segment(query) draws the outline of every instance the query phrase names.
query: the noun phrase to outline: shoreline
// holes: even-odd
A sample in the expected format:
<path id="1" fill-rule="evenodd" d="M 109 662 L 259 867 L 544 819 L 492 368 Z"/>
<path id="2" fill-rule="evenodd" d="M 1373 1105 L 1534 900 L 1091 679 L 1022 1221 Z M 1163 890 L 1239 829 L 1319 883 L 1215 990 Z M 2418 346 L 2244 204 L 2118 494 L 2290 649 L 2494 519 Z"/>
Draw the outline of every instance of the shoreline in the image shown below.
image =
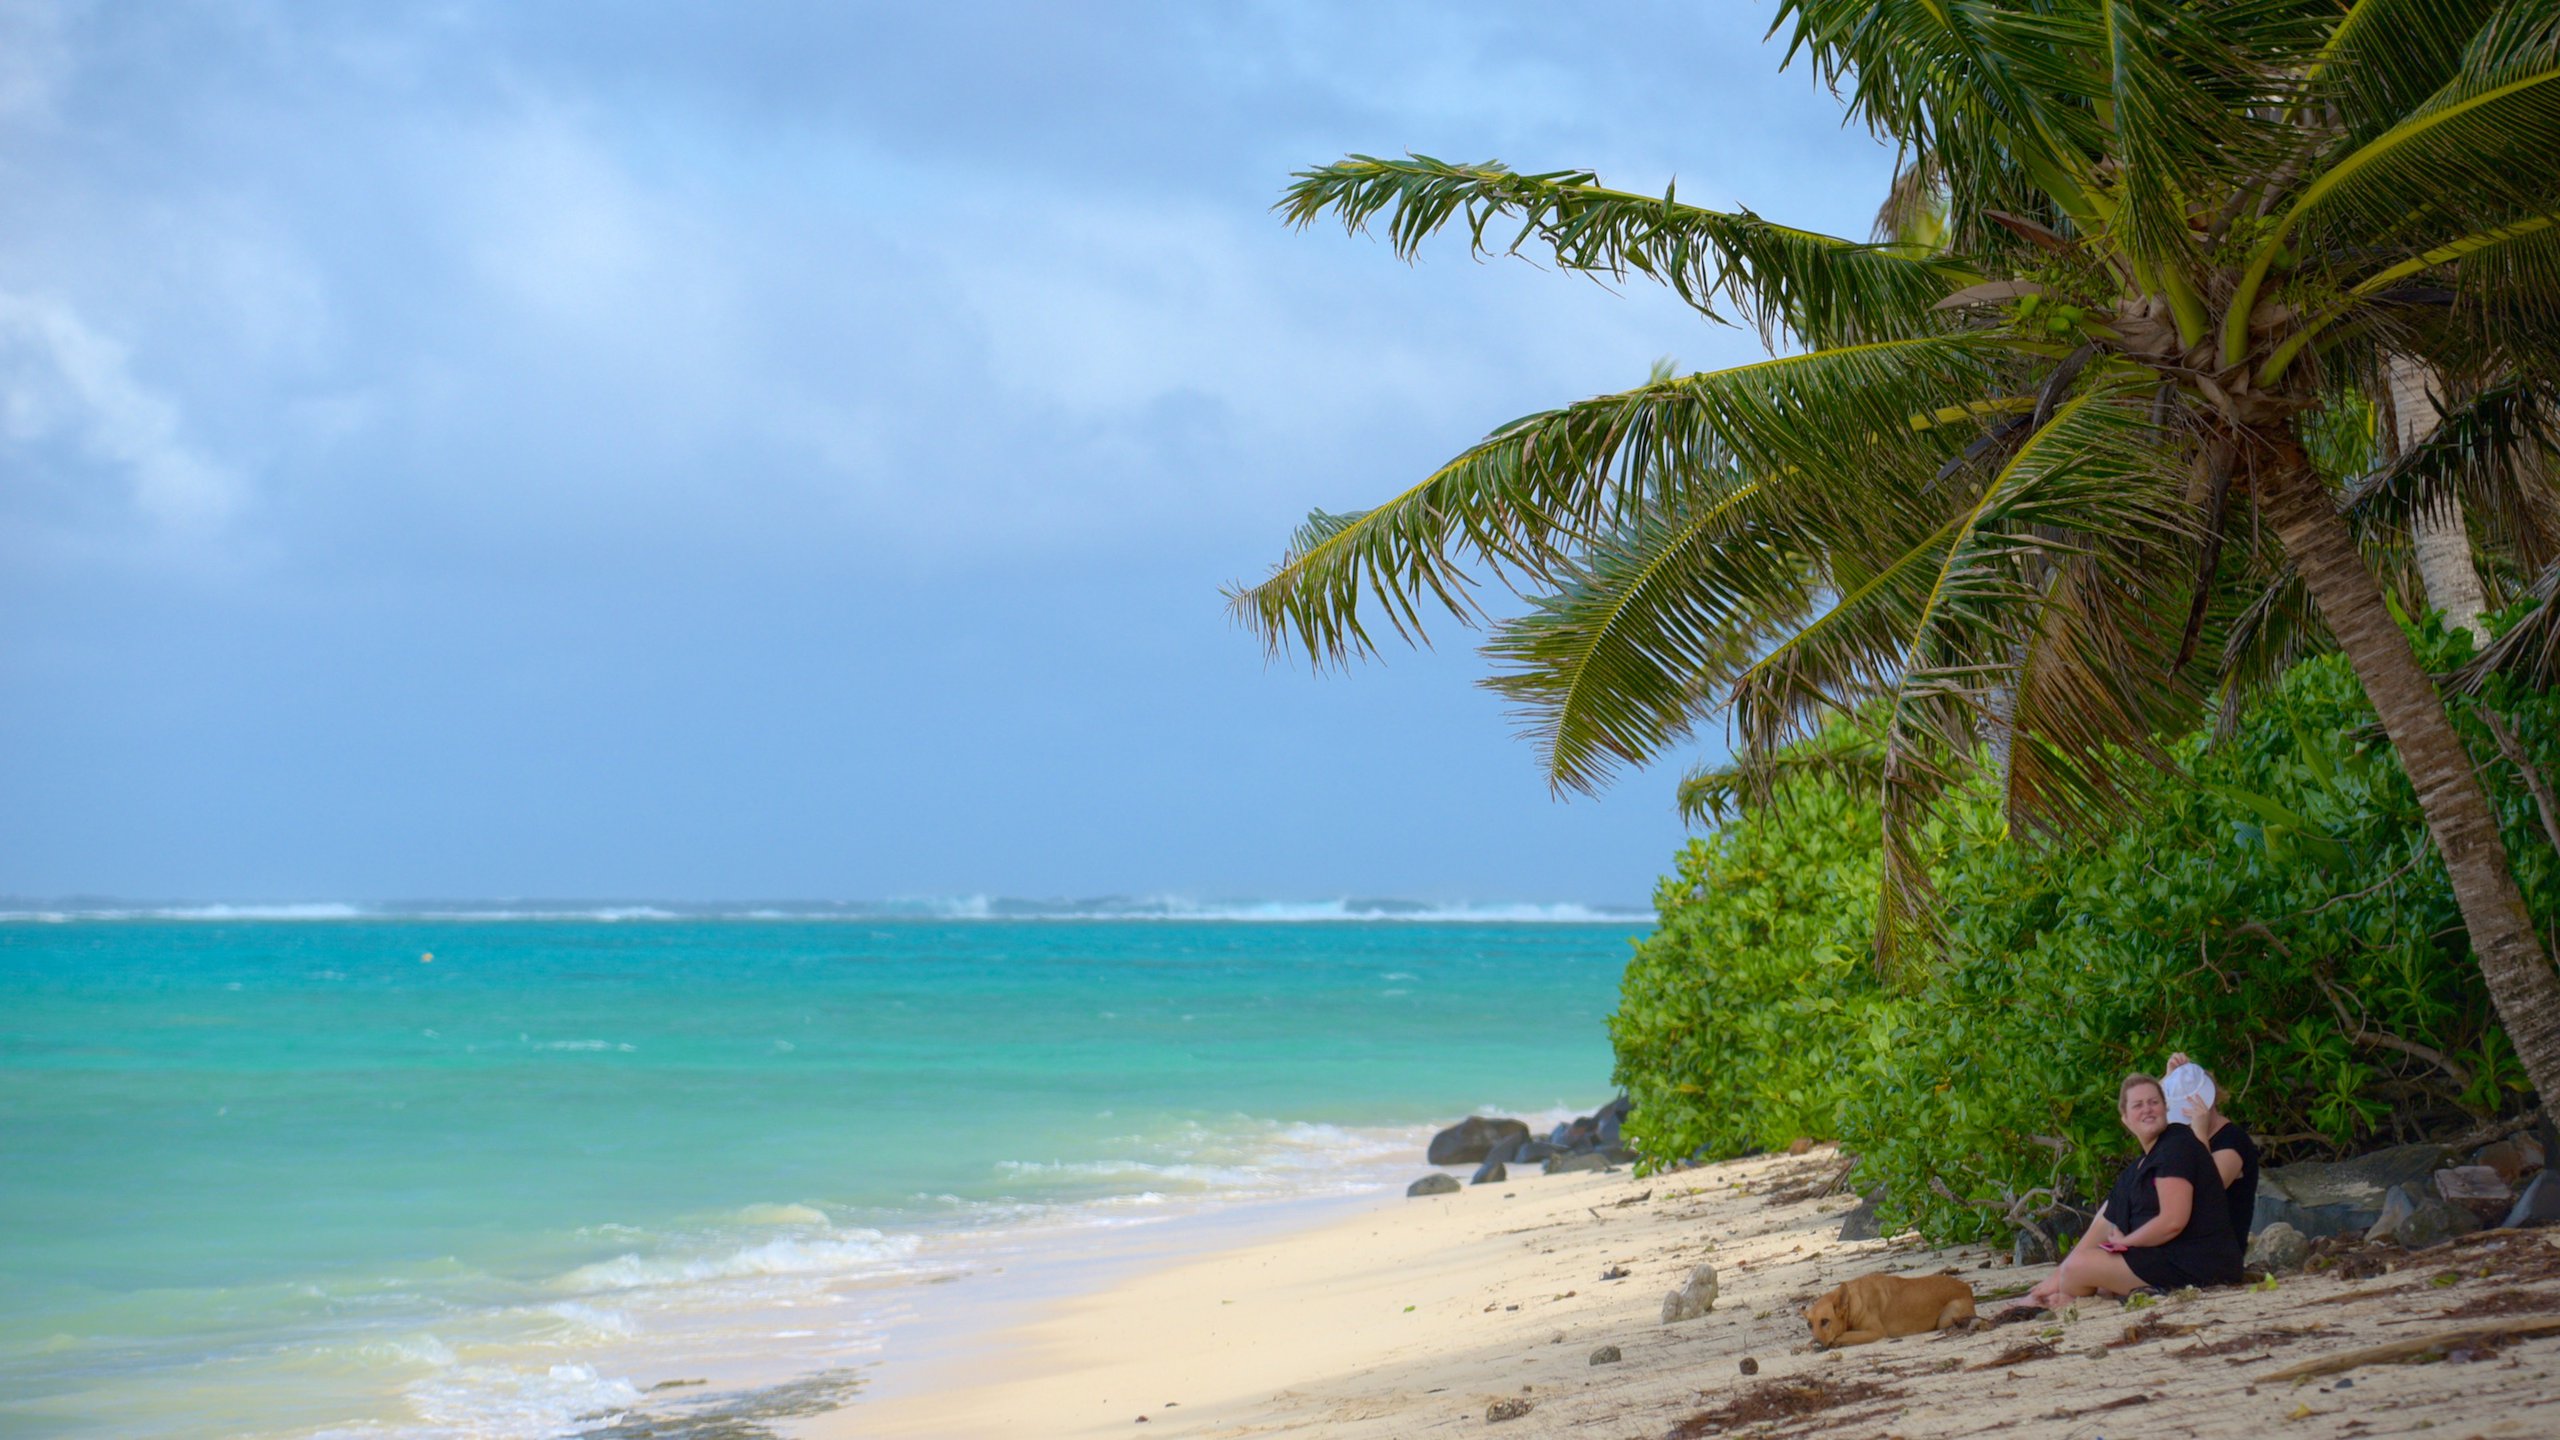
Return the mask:
<path id="1" fill-rule="evenodd" d="M 2560 1333 L 2484 1342 L 2440 1365 L 2379 1364 L 2299 1383 L 2272 1377 L 2293 1363 L 2469 1326 L 2560 1323 L 2560 1231 L 2486 1232 L 2416 1256 L 2378 1250 L 2330 1273 L 2285 1275 L 2275 1289 L 2221 1289 L 2136 1310 L 2085 1301 L 2064 1316 L 1816 1353 L 1799 1314 L 1812 1298 L 1854 1274 L 1955 1272 L 1974 1285 L 1985 1312 L 2042 1272 L 1978 1245 L 1931 1249 L 1908 1237 L 1843 1243 L 1835 1234 L 1852 1198 L 1821 1193 L 1839 1160 L 1827 1146 L 1801 1157 L 1765 1156 L 1639 1178 L 1624 1172 L 1535 1175 L 1424 1199 L 1384 1193 L 1278 1233 L 1242 1234 L 1207 1252 L 1171 1253 L 1093 1289 L 1028 1304 L 1017 1320 L 831 1412 L 790 1422 L 788 1434 L 815 1439 L 1129 1434 L 1240 1437 L 1299 1430 L 1353 1439 L 1478 1431 L 1495 1401 L 1529 1403 L 1502 1436 L 1716 1433 L 1935 1436 L 2133 1432 L 2214 1435 L 2560 1434 Z M 1722 1294 L 1708 1316 L 1664 1325 L 1661 1301 L 1701 1261 L 1718 1269 Z M 1623 1358 L 1593 1364 L 1603 1345 Z"/>

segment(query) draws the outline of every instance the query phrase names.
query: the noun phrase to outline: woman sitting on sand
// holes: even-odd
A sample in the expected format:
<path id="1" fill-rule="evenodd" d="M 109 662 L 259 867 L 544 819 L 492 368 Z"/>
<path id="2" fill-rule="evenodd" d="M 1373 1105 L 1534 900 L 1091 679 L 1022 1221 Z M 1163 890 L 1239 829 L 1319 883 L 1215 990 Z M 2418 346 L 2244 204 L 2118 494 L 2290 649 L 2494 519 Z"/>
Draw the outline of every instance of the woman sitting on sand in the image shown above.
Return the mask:
<path id="1" fill-rule="evenodd" d="M 2206 1144 L 2222 1182 L 2232 1232 L 2245 1249 L 2254 1219 L 2255 1201 L 2261 1166 L 2259 1145 L 2245 1127 L 2221 1113 L 2220 1100 L 2229 1097 L 2220 1092 L 2210 1072 L 2196 1067 L 2214 1098 L 2208 1102 L 2203 1095 L 2190 1095 L 2179 1118 Z M 2180 1066 L 2195 1064 L 2185 1053 L 2171 1053 L 2163 1078 L 2172 1078 Z"/>
<path id="2" fill-rule="evenodd" d="M 2121 1297 L 2140 1289 L 2239 1283 L 2242 1249 L 2231 1230 L 2228 1205 L 2220 1203 L 2221 1177 L 2204 1143 L 2186 1124 L 2171 1124 L 2160 1080 L 2136 1073 L 2120 1083 L 2119 1112 L 2123 1124 L 2143 1146 L 2144 1154 L 2123 1170 L 2099 1216 L 2054 1273 L 2026 1294 L 2025 1303 L 2049 1308 L 2074 1298 L 2100 1293 Z"/>

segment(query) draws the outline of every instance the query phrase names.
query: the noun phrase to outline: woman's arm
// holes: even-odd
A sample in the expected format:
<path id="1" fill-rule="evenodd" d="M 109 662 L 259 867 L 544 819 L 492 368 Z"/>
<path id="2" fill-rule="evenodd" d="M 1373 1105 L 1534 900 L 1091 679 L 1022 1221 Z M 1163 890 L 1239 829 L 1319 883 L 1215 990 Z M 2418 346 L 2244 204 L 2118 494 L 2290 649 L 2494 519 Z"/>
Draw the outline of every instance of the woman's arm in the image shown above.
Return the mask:
<path id="1" fill-rule="evenodd" d="M 2245 1162 L 2240 1153 L 2234 1150 L 2225 1149 L 2210 1152 L 2225 1189 L 2238 1182 L 2245 1168 Z"/>
<path id="2" fill-rule="evenodd" d="M 2193 1213 L 2195 1185 L 2187 1179 L 2162 1174 L 2155 1179 L 2159 1208 L 2157 1215 L 2132 1233 L 2106 1243 L 2105 1248 L 2113 1254 L 2124 1250 L 2165 1244 L 2182 1233 Z"/>

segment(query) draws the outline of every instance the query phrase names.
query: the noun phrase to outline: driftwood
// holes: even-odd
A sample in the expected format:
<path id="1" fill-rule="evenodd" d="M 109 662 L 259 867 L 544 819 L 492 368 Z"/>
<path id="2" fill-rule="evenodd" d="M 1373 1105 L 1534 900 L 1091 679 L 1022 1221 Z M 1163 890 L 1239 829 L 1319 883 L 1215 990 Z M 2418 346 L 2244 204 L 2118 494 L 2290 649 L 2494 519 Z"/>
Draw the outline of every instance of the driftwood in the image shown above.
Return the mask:
<path id="1" fill-rule="evenodd" d="M 2481 1344 L 2560 1332 L 2560 1317 L 2544 1317 L 2482 1324 L 2447 1330 L 2316 1359 L 2261 1376 L 2258 1383 L 2307 1379 L 2376 1364 L 2397 1363 L 2467 1344 Z"/>

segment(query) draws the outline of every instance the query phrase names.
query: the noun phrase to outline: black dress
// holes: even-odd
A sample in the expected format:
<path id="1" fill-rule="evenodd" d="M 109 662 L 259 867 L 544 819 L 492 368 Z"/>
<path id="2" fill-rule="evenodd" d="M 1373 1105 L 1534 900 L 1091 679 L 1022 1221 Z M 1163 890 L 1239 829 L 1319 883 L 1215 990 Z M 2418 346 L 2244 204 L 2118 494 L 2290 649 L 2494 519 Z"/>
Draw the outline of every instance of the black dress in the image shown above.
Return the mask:
<path id="1" fill-rule="evenodd" d="M 2241 1173 L 2225 1190 L 2232 1232 L 2245 1247 L 2254 1219 L 2254 1204 L 2260 1173 L 2260 1146 L 2241 1124 L 2227 1120 L 2211 1139 L 2208 1151 L 2217 1153 L 2227 1151 L 2238 1154 L 2242 1161 Z"/>
<path id="2" fill-rule="evenodd" d="M 2242 1276 L 2242 1246 L 2231 1229 L 2229 1204 L 2215 1202 L 2224 1195 L 2220 1177 L 2204 1143 L 2185 1124 L 2170 1124 L 2147 1153 L 2125 1168 L 2111 1193 L 2105 1212 L 2122 1237 L 2133 1233 L 2160 1213 L 2156 1182 L 2163 1177 L 2186 1180 L 2195 1190 L 2189 1221 L 2180 1233 L 2166 1242 L 2125 1250 L 2121 1256 L 2143 1284 L 2163 1289 L 2240 1283 Z"/>

